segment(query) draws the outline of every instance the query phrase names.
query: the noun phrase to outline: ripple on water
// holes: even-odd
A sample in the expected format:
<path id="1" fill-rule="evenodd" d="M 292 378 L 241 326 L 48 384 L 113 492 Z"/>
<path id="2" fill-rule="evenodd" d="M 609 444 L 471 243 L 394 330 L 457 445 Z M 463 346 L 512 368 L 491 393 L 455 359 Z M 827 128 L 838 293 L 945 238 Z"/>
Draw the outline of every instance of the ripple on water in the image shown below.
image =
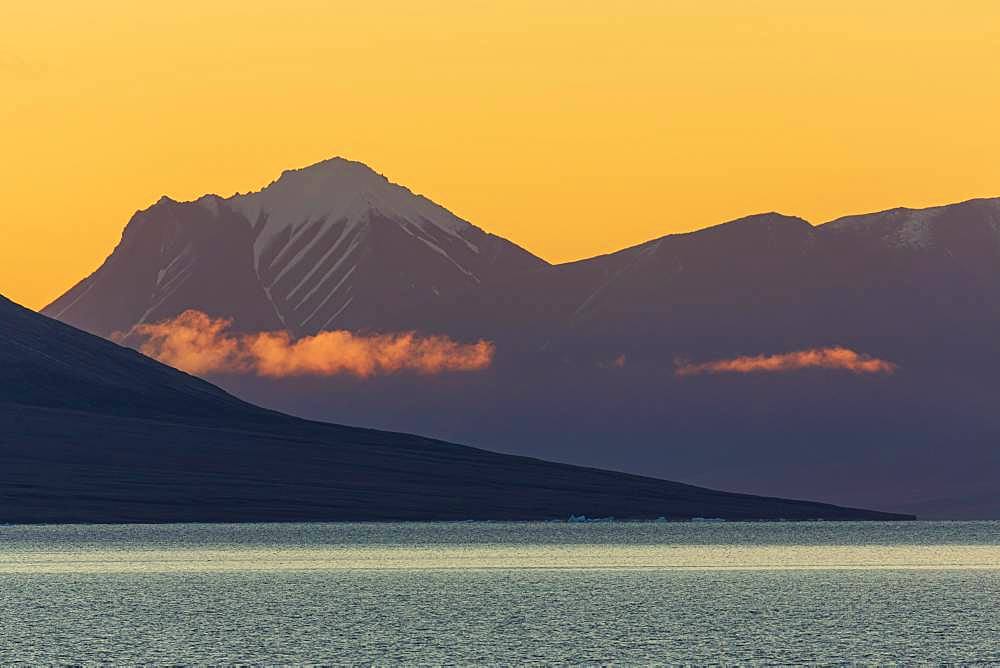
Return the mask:
<path id="1" fill-rule="evenodd" d="M 810 524 L 683 525 L 447 524 L 401 525 L 214 525 L 142 527 L 0 527 L 0 663 L 462 663 L 951 662 L 1000 661 L 1000 565 L 997 523 L 909 523 L 902 525 Z"/>

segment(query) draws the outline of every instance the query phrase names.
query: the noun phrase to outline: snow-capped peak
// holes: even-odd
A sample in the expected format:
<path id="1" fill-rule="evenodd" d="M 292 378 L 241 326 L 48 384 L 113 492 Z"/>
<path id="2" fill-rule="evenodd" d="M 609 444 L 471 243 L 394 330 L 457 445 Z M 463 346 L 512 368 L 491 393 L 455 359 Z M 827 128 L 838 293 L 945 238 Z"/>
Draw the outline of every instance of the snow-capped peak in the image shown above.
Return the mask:
<path id="1" fill-rule="evenodd" d="M 324 219 L 330 222 L 346 219 L 350 223 L 362 222 L 367 212 L 375 211 L 387 217 L 397 218 L 419 226 L 432 225 L 444 232 L 454 234 L 469 229 L 471 225 L 425 197 L 415 194 L 405 187 L 392 182 L 363 163 L 336 157 L 299 169 L 284 171 L 278 179 L 260 191 L 232 197 L 230 204 L 255 224 L 266 218 L 258 236 L 261 245 L 266 245 L 269 239 L 289 227 Z"/>

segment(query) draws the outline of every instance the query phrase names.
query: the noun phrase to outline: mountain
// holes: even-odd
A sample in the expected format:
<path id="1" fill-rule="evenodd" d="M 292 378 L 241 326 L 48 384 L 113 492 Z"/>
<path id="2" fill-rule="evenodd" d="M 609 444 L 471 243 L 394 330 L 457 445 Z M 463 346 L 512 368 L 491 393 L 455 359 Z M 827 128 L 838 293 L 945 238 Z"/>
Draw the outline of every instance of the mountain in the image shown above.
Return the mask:
<path id="1" fill-rule="evenodd" d="M 389 328 L 446 333 L 460 340 L 487 338 L 497 345 L 493 368 L 458 378 L 389 378 L 360 383 L 339 379 L 218 378 L 229 388 L 250 399 L 313 418 L 361 420 L 381 428 L 412 429 L 451 440 L 470 440 L 494 449 L 589 465 L 684 478 L 702 485 L 919 513 L 922 517 L 997 518 L 1000 416 L 994 408 L 1000 395 L 1000 201 L 994 198 L 920 210 L 901 209 L 847 218 L 816 226 L 797 218 L 769 212 L 690 233 L 671 235 L 608 255 L 528 271 L 465 292 L 446 303 L 425 303 L 397 312 Z M 839 346 L 892 363 L 895 373 L 874 375 L 819 369 L 740 375 L 676 376 L 676 363 L 775 354 Z"/>
<path id="2" fill-rule="evenodd" d="M 592 355 L 638 353 L 647 345 L 663 346 L 664 337 L 709 339 L 729 327 L 728 321 L 741 319 L 740 338 L 753 337 L 753 322 L 766 320 L 761 312 L 775 302 L 797 298 L 800 282 L 788 278 L 801 275 L 816 241 L 815 229 L 803 219 L 765 213 L 692 233 L 668 236 L 611 254 L 523 273 L 459 296 L 449 304 L 427 304 L 401 312 L 395 325 L 465 335 L 475 332 L 521 350 L 558 348 L 561 342 L 572 340 L 572 355 L 580 357 L 584 345 Z M 704 316 L 710 313 L 721 320 L 706 323 Z"/>
<path id="3" fill-rule="evenodd" d="M 214 386 L 160 364 L 133 351 L 28 311 L 0 296 L 0 522 L 110 522 L 431 519 L 561 519 L 573 513 L 617 517 L 698 516 L 745 518 L 907 519 L 894 515 L 806 502 L 731 494 L 665 481 L 499 454 L 414 436 L 304 421 L 243 403 Z"/>
<path id="4" fill-rule="evenodd" d="M 287 171 L 263 190 L 224 199 L 209 194 L 193 202 L 176 202 L 165 197 L 149 208 L 136 213 L 126 227 L 119 245 L 99 269 L 43 310 L 46 314 L 102 337 L 129 331 L 137 324 L 161 321 L 189 308 L 232 319 L 236 330 L 251 331 L 285 329 L 300 336 L 328 329 L 381 330 L 385 317 L 415 303 L 446 301 L 457 293 L 547 264 L 509 241 L 482 231 L 429 200 L 391 182 L 361 163 L 335 158 L 302 169 Z"/>
<path id="5" fill-rule="evenodd" d="M 460 342 L 490 340 L 496 347 L 492 366 L 476 373 L 368 378 L 264 378 L 218 374 L 211 379 L 242 398 L 303 417 L 423 433 L 515 454 L 686 480 L 705 486 L 912 512 L 931 517 L 997 517 L 997 505 L 983 500 L 998 494 L 1000 416 L 994 408 L 1000 394 L 1000 199 L 982 199 L 926 209 L 899 209 L 847 217 L 819 225 L 775 212 L 750 216 L 694 232 L 670 235 L 606 255 L 554 266 L 476 229 L 356 163 L 336 160 L 286 174 L 259 193 L 183 204 L 162 202 L 135 217 L 106 265 L 46 309 L 44 313 L 105 336 L 193 308 L 235 320 L 234 327 L 250 331 L 285 328 L 304 335 L 323 327 L 444 334 Z M 872 375 L 825 369 L 678 377 L 677 364 L 841 346 L 887 362 L 895 373 Z"/>
<path id="6" fill-rule="evenodd" d="M 1000 301 L 1000 198 L 921 210 L 902 209 L 845 218 L 814 227 L 802 219 L 773 213 L 752 216 L 691 233 L 671 235 L 608 255 L 523 273 L 466 293 L 447 304 L 428 304 L 400 313 L 396 326 L 486 337 L 520 347 L 543 349 L 572 339 L 574 354 L 582 351 L 660 356 L 664 348 L 671 348 L 667 360 L 678 354 L 692 357 L 782 351 L 794 346 L 851 343 L 892 356 L 915 339 L 934 335 L 992 346 Z M 969 323 L 969 331 L 956 331 L 955 322 Z"/>

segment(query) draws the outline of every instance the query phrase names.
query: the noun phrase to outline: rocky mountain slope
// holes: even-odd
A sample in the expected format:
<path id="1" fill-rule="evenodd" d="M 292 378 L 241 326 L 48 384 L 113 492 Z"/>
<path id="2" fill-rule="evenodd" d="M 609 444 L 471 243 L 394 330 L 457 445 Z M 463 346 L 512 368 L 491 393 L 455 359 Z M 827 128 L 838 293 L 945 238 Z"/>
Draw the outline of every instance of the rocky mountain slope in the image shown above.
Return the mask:
<path id="1" fill-rule="evenodd" d="M 46 314 L 101 336 L 128 332 L 137 324 L 161 321 L 189 308 L 232 319 L 237 330 L 286 329 L 298 336 L 329 329 L 382 330 L 385 317 L 417 303 L 447 301 L 451 296 L 546 263 L 508 241 L 482 231 L 429 200 L 391 182 L 361 163 L 334 158 L 303 169 L 287 171 L 263 190 L 224 199 L 210 194 L 194 202 L 176 202 L 165 197 L 149 208 L 136 213 L 126 227 L 120 244 L 99 269 L 43 310 Z"/>

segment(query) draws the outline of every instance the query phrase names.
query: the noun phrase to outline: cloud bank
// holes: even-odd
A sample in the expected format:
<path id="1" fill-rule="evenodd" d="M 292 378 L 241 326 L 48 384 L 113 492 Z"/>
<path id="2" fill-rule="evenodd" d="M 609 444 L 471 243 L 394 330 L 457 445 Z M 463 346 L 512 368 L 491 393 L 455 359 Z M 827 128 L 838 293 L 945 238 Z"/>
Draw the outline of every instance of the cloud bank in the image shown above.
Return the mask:
<path id="1" fill-rule="evenodd" d="M 891 374 L 897 369 L 895 364 L 841 347 L 828 347 L 804 350 L 772 355 L 744 356 L 701 363 L 678 362 L 675 371 L 677 376 L 688 376 L 706 374 L 735 373 L 772 373 L 814 368 L 846 370 L 858 374 Z"/>
<path id="2" fill-rule="evenodd" d="M 144 339 L 139 348 L 141 352 L 164 363 L 194 374 L 229 373 L 249 373 L 269 377 L 348 374 L 363 378 L 406 371 L 429 374 L 451 371 L 472 371 L 486 368 L 492 363 L 494 344 L 482 340 L 473 344 L 458 343 L 444 336 L 421 337 L 411 332 L 363 336 L 340 330 L 322 332 L 316 335 L 297 339 L 282 331 L 247 334 L 230 333 L 231 320 L 211 317 L 199 311 L 189 310 L 176 317 L 159 323 L 139 325 L 132 331 Z"/>

